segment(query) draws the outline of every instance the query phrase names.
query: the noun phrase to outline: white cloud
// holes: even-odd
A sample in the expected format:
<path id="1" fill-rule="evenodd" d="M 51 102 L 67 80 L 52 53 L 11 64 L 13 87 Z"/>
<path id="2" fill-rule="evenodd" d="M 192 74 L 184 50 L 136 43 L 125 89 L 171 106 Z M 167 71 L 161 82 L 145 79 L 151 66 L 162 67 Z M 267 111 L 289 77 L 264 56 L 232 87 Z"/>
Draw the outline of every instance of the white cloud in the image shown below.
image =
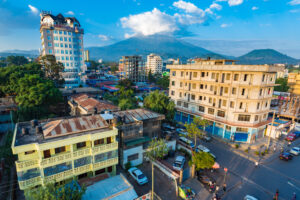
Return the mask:
<path id="1" fill-rule="evenodd" d="M 231 24 L 229 24 L 223 23 L 223 25 L 222 23 L 220 27 L 222 28 L 226 28 L 231 26 Z"/>
<path id="2" fill-rule="evenodd" d="M 300 9 L 294 9 L 292 10 L 288 11 L 292 13 L 296 13 L 300 12 Z"/>
<path id="3" fill-rule="evenodd" d="M 98 38 L 99 38 L 103 41 L 107 41 L 111 38 L 109 36 L 100 34 L 99 33 Z"/>
<path id="4" fill-rule="evenodd" d="M 203 10 L 199 8 L 192 3 L 180 0 L 180 1 L 175 2 L 174 1 L 173 6 L 183 10 L 188 13 L 202 13 L 203 11 Z"/>
<path id="5" fill-rule="evenodd" d="M 28 5 L 28 6 L 30 9 L 31 13 L 35 14 L 35 15 L 39 14 L 39 10 L 35 7 L 31 5 Z"/>
<path id="6" fill-rule="evenodd" d="M 243 0 L 216 0 L 216 2 L 220 2 L 227 1 L 230 7 L 231 6 L 235 6 L 239 5 L 243 3 Z"/>
<path id="7" fill-rule="evenodd" d="M 288 3 L 288 4 L 293 5 L 299 5 L 300 4 L 300 0 L 293 0 L 289 2 Z"/>
<path id="8" fill-rule="evenodd" d="M 197 15 L 183 14 L 175 13 L 174 17 L 177 19 L 180 24 L 185 25 L 200 24 L 204 22 L 205 21 L 205 17 L 204 14 L 201 16 Z"/>
<path id="9" fill-rule="evenodd" d="M 255 6 L 254 7 L 253 5 L 252 10 L 258 10 L 259 8 Z"/>
<path id="10" fill-rule="evenodd" d="M 72 11 L 69 11 L 65 14 L 70 15 L 74 15 L 76 14 Z"/>
<path id="11" fill-rule="evenodd" d="M 218 11 L 222 9 L 222 6 L 214 2 L 210 5 L 210 7 L 206 9 L 205 8 L 205 12 L 209 13 L 210 14 L 214 14 L 213 11 L 214 10 L 218 10 Z"/>
<path id="12" fill-rule="evenodd" d="M 151 11 L 150 11 L 135 15 L 130 15 L 129 17 L 125 17 L 121 18 L 121 23 L 123 28 L 128 28 L 132 30 L 135 34 L 141 34 L 146 36 L 148 35 L 152 35 L 158 33 L 171 33 L 177 30 L 178 30 L 174 17 L 163 12 L 155 8 Z"/>

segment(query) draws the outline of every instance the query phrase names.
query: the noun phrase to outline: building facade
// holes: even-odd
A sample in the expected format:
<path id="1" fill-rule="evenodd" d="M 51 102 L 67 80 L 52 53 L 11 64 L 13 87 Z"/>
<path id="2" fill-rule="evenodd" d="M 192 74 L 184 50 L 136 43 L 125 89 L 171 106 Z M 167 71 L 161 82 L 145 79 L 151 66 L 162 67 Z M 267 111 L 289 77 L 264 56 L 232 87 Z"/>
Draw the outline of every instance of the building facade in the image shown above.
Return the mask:
<path id="1" fill-rule="evenodd" d="M 296 95 L 300 95 L 300 73 L 289 73 L 288 76 L 288 86 L 290 87 L 289 90 L 290 93 Z"/>
<path id="2" fill-rule="evenodd" d="M 57 61 L 62 63 L 64 65 L 63 76 L 65 80 L 65 87 L 69 88 L 78 87 L 81 82 L 80 75 L 85 72 L 84 56 L 83 37 L 84 32 L 79 22 L 76 18 L 72 17 L 64 17 L 61 13 L 56 16 L 49 13 L 41 12 L 40 30 L 42 43 L 42 50 L 41 55 L 54 55 Z"/>
<path id="3" fill-rule="evenodd" d="M 71 180 L 100 175 L 115 175 L 118 162 L 118 143 L 116 140 L 118 130 L 109 125 L 100 115 L 91 115 L 82 117 L 58 119 L 49 119 L 45 121 L 40 121 L 34 120 L 30 122 L 21 122 L 16 124 L 12 145 L 13 154 L 17 155 L 18 159 L 15 164 L 17 170 L 18 182 L 21 190 L 26 190 L 39 185 L 44 185 L 50 182 L 67 182 Z"/>
<path id="4" fill-rule="evenodd" d="M 137 82 L 145 82 L 146 80 L 146 74 L 145 65 L 143 60 L 141 56 L 122 56 L 122 57 L 119 62 L 119 73 L 122 79 L 128 79 L 136 83 Z"/>
<path id="5" fill-rule="evenodd" d="M 199 116 L 205 118 L 211 122 L 206 131 L 214 135 L 233 141 L 250 143 L 259 137 L 263 137 L 265 126 L 269 123 L 268 116 L 278 67 L 265 65 L 235 65 L 234 61 L 226 60 L 205 60 L 197 59 L 194 63 L 183 65 L 168 65 L 167 68 L 170 69 L 170 84 L 169 95 L 176 105 L 177 112 L 175 118 L 178 121 L 190 123 L 194 117 Z"/>
<path id="6" fill-rule="evenodd" d="M 152 74 L 160 74 L 162 73 L 162 69 L 163 65 L 162 58 L 158 55 L 151 53 L 153 54 L 148 55 L 147 57 L 146 70 L 148 74 L 151 71 Z"/>

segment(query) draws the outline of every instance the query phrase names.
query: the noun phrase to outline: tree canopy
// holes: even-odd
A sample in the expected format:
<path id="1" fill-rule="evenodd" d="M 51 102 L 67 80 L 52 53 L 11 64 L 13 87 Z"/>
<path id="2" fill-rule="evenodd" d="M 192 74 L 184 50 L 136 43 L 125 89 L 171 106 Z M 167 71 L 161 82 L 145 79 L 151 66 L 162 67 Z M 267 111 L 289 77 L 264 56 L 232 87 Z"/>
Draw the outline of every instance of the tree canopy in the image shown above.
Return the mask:
<path id="1" fill-rule="evenodd" d="M 167 88 L 168 90 L 170 80 L 169 76 L 164 76 L 157 78 L 156 83 L 158 85 L 162 88 L 166 90 Z"/>
<path id="2" fill-rule="evenodd" d="M 27 200 L 58 200 L 56 199 L 63 200 L 81 200 L 81 199 L 84 194 L 86 190 L 86 188 L 85 187 L 81 188 L 75 181 L 73 181 L 69 183 L 61 186 L 57 186 L 53 183 L 50 183 L 44 186 L 45 187 L 41 186 L 35 189 L 31 190 L 26 190 L 25 192 L 25 196 Z"/>
<path id="3" fill-rule="evenodd" d="M 281 84 L 279 85 L 274 87 L 275 92 L 276 91 L 283 92 L 287 92 L 289 88 L 287 81 L 288 83 L 288 79 L 286 78 L 279 78 L 277 79 L 276 79 L 275 83 L 277 84 Z"/>
<path id="4" fill-rule="evenodd" d="M 12 65 L 22 65 L 27 64 L 30 62 L 23 56 L 7 56 L 6 59 L 6 61 L 9 66 Z"/>
<path id="5" fill-rule="evenodd" d="M 200 117 L 195 117 L 193 120 L 193 122 L 189 124 L 187 123 L 184 125 L 188 134 L 188 137 L 192 138 L 193 140 L 194 138 L 194 143 L 196 147 L 197 145 L 197 137 L 200 137 L 204 135 L 203 131 L 199 129 L 200 124 L 201 126 L 202 121 Z"/>
<path id="6" fill-rule="evenodd" d="M 168 155 L 168 148 L 164 140 L 162 139 L 153 139 L 149 144 L 148 149 L 145 153 L 146 158 L 147 157 L 151 160 L 162 159 L 167 153 Z"/>
<path id="7" fill-rule="evenodd" d="M 62 63 L 58 62 L 56 62 L 56 60 L 55 56 L 51 55 L 47 55 L 40 57 L 39 61 L 43 68 L 44 69 L 45 77 L 49 79 L 54 81 L 54 83 L 57 87 L 61 87 L 64 83 L 64 78 L 63 80 L 62 74 L 64 67 Z"/>
<path id="8" fill-rule="evenodd" d="M 210 153 L 199 151 L 201 152 L 193 152 L 192 159 L 190 160 L 190 164 L 194 164 L 196 168 L 196 170 L 205 169 L 211 169 L 215 162 L 214 158 L 209 154 Z"/>
<path id="9" fill-rule="evenodd" d="M 175 105 L 173 101 L 171 101 L 169 97 L 164 93 L 157 90 L 155 91 L 150 93 L 144 100 L 144 107 L 149 109 L 153 111 L 158 113 L 163 114 L 166 116 L 166 120 L 169 121 L 173 121 L 175 113 Z"/>

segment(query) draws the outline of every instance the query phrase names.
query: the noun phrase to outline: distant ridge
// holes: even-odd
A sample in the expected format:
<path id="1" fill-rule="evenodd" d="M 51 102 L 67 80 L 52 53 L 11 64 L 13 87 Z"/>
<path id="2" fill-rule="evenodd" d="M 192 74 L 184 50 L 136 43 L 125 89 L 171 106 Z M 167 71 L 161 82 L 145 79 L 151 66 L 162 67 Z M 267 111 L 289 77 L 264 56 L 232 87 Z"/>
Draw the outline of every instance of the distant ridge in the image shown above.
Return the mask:
<path id="1" fill-rule="evenodd" d="M 32 57 L 34 58 L 39 56 L 39 51 L 37 50 L 8 50 L 6 51 L 0 52 L 0 56 L 3 57 L 11 56 L 11 55 L 15 56 L 19 56 Z"/>

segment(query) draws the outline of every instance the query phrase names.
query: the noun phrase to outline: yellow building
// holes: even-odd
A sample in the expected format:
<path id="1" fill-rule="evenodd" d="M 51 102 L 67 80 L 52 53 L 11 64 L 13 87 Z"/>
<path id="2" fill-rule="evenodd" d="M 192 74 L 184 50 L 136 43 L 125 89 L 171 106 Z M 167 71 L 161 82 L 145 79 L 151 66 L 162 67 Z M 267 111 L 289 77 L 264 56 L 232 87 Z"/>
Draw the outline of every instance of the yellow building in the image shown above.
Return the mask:
<path id="1" fill-rule="evenodd" d="M 184 65 L 166 65 L 170 72 L 170 80 L 169 95 L 176 105 L 177 112 L 174 119 L 184 123 L 192 121 L 193 117 L 200 116 L 210 121 L 211 125 L 206 127 L 206 130 L 212 134 L 233 141 L 250 143 L 259 137 L 263 137 L 263 133 L 266 126 L 269 122 L 268 117 L 273 91 L 275 85 L 276 73 L 279 70 L 279 66 L 257 65 L 237 65 L 231 60 L 210 60 L 195 59 L 192 63 Z"/>
<path id="2" fill-rule="evenodd" d="M 16 124 L 14 134 L 12 145 L 13 154 L 18 156 L 16 163 L 17 172 L 19 185 L 21 190 L 25 190 L 40 185 L 44 185 L 50 182 L 67 182 L 70 180 L 94 176 L 101 174 L 115 175 L 118 162 L 118 142 L 115 140 L 119 130 L 112 127 L 99 115 L 92 115 L 90 116 L 55 119 L 49 119 L 45 121 L 40 121 L 34 120 L 30 122 L 21 122 Z"/>
<path id="3" fill-rule="evenodd" d="M 288 85 L 290 88 L 289 87 L 289 92 L 294 94 L 296 95 L 300 95 L 300 73 L 289 73 L 288 76 Z"/>

